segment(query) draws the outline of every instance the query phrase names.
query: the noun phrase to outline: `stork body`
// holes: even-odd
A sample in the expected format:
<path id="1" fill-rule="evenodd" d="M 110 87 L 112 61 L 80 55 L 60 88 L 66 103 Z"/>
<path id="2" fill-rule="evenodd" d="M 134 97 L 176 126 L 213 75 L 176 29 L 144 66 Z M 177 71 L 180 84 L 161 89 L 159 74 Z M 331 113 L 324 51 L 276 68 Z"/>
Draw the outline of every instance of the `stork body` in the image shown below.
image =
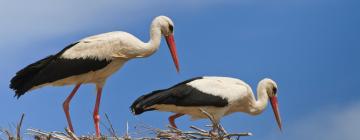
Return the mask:
<path id="1" fill-rule="evenodd" d="M 147 43 L 143 42 L 129 33 L 118 31 L 100 34 L 88 37 L 70 45 L 54 55 L 51 55 L 28 66 L 18 72 L 14 78 L 12 78 L 10 86 L 15 92 L 18 98 L 26 93 L 26 92 L 49 85 L 56 86 L 71 85 L 75 85 L 74 89 L 63 103 L 63 107 L 65 112 L 69 127 L 73 131 L 69 110 L 69 104 L 81 84 L 92 83 L 96 85 L 97 91 L 97 96 L 94 111 L 94 119 L 96 134 L 99 138 L 100 134 L 99 123 L 99 115 L 98 115 L 101 96 L 102 88 L 106 81 L 106 79 L 119 69 L 130 59 L 147 57 L 153 54 L 159 47 L 161 40 L 161 36 L 164 35 L 176 66 L 177 71 L 179 71 L 179 67 L 173 35 L 173 22 L 168 17 L 160 16 L 154 19 L 151 25 L 150 32 L 150 39 Z"/>
<path id="2" fill-rule="evenodd" d="M 275 82 L 269 79 L 264 79 L 259 82 L 257 89 L 257 100 L 255 97 L 250 86 L 241 80 L 233 78 L 223 77 L 198 77 L 183 82 L 167 89 L 154 91 L 151 93 L 140 97 L 132 104 L 131 108 L 134 114 L 137 115 L 147 111 L 156 110 L 170 112 L 174 112 L 175 114 L 169 117 L 170 124 L 176 128 L 175 119 L 185 114 L 191 116 L 193 120 L 208 118 L 200 109 L 200 108 L 212 115 L 218 124 L 222 117 L 237 112 L 243 112 L 252 115 L 258 115 L 266 108 L 268 101 L 270 98 L 278 124 L 281 130 L 281 122 L 278 109 L 276 91 L 277 93 L 277 86 Z"/>

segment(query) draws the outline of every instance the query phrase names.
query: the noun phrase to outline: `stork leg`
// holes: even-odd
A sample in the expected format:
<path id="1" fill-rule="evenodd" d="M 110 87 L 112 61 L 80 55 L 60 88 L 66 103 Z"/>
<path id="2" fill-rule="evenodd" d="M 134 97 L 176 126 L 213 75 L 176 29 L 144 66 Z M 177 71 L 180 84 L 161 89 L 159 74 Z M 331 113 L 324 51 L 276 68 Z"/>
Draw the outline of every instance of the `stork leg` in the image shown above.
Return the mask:
<path id="1" fill-rule="evenodd" d="M 184 115 L 185 114 L 178 113 L 176 114 L 171 115 L 168 119 L 171 126 L 175 128 L 177 128 L 176 124 L 175 123 L 175 119 L 176 119 Z"/>
<path id="2" fill-rule="evenodd" d="M 82 84 L 77 84 L 74 88 L 70 94 L 63 103 L 63 109 L 65 113 L 68 124 L 69 129 L 73 132 L 74 132 L 74 130 L 72 124 L 70 115 L 69 110 L 69 105 L 71 100 L 76 93 L 79 88 L 81 85 Z"/>
<path id="3" fill-rule="evenodd" d="M 100 135 L 100 130 L 99 123 L 100 119 L 99 112 L 99 108 L 101 99 L 102 91 L 102 87 L 98 86 L 97 87 L 97 94 L 96 101 L 93 114 L 94 123 L 96 132 L 96 137 L 98 137 L 99 139 Z"/>

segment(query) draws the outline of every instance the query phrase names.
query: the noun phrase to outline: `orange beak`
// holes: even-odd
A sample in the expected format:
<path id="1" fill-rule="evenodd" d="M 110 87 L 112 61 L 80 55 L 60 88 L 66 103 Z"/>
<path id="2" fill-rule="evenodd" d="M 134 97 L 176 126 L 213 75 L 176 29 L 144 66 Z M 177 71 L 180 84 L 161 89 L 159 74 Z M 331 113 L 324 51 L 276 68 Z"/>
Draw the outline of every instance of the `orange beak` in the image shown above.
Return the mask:
<path id="1" fill-rule="evenodd" d="M 275 95 L 274 97 L 270 97 L 270 100 L 273 111 L 277 122 L 278 126 L 281 132 L 282 130 L 282 126 L 281 119 L 279 111 L 277 98 Z"/>
<path id="2" fill-rule="evenodd" d="M 177 72 L 181 71 L 180 70 L 178 58 L 176 50 L 176 47 L 173 34 L 166 36 L 165 37 L 166 41 L 168 46 L 173 59 L 173 61 L 175 65 Z"/>

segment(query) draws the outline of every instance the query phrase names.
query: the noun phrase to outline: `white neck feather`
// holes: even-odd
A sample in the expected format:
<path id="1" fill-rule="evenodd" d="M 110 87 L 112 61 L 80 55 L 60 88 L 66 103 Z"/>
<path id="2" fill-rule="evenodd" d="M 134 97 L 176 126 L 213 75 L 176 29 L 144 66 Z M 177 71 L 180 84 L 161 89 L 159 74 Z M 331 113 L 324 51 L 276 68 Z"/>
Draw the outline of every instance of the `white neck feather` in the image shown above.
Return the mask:
<path id="1" fill-rule="evenodd" d="M 150 29 L 150 40 L 141 47 L 143 49 L 142 51 L 142 55 L 139 57 L 147 57 L 151 55 L 157 51 L 160 45 L 161 39 L 161 34 L 162 36 L 161 30 L 161 26 L 159 22 L 155 19 L 152 23 Z"/>
<path id="2" fill-rule="evenodd" d="M 267 93 L 267 87 L 268 83 L 265 81 L 260 81 L 257 88 L 257 100 L 254 101 L 254 104 L 252 108 L 251 109 L 250 113 L 253 115 L 257 115 L 261 113 L 266 107 L 268 103 L 269 97 Z"/>

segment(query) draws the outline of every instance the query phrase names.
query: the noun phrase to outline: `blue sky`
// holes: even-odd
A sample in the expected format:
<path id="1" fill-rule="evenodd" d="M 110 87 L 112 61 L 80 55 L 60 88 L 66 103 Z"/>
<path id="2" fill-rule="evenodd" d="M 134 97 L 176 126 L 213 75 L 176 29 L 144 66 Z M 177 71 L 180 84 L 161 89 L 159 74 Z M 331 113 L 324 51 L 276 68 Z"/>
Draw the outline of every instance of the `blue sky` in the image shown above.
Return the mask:
<path id="1" fill-rule="evenodd" d="M 278 130 L 270 106 L 260 115 L 255 117 L 240 113 L 223 118 L 223 125 L 232 132 L 251 131 L 255 135 L 244 139 L 285 139 L 315 139 L 341 139 L 356 140 L 360 135 L 356 130 L 360 130 L 360 95 L 356 89 L 359 85 L 360 57 L 359 39 L 360 33 L 360 2 L 353 0 L 256 0 L 226 1 L 187 0 L 172 2 L 158 0 L 150 1 L 117 1 L 113 0 L 103 1 L 52 1 L 38 0 L 30 2 L 8 1 L 1 0 L 0 11 L 0 62 L 2 66 L 0 72 L 0 111 L 0 127 L 7 128 L 9 124 L 17 122 L 22 112 L 26 114 L 24 128 L 39 128 L 49 131 L 62 130 L 67 124 L 62 108 L 62 103 L 73 87 L 48 87 L 30 92 L 18 100 L 13 97 L 14 93 L 8 87 L 9 81 L 16 71 L 33 62 L 58 51 L 70 43 L 90 35 L 117 30 L 130 32 L 144 41 L 148 41 L 150 21 L 159 14 L 171 17 L 175 24 L 175 35 L 181 67 L 181 73 L 177 74 L 171 60 L 171 57 L 163 41 L 161 47 L 157 53 L 146 59 L 132 60 L 108 80 L 104 90 L 100 112 L 108 114 L 119 134 L 123 134 L 126 121 L 132 126 L 144 122 L 155 127 L 164 128 L 167 124 L 167 118 L 171 113 L 151 112 L 135 117 L 129 111 L 130 104 L 139 96 L 156 89 L 165 88 L 191 77 L 207 75 L 238 77 L 254 87 L 262 78 L 269 77 L 278 82 L 280 107 L 284 128 L 283 134 Z M 86 134 L 94 131 L 92 122 L 92 112 L 95 100 L 95 92 L 93 84 L 82 87 L 72 101 L 71 113 L 76 133 Z M 180 128 L 186 129 L 191 125 L 203 125 L 208 123 L 207 120 L 191 122 L 187 116 L 177 120 Z"/>

